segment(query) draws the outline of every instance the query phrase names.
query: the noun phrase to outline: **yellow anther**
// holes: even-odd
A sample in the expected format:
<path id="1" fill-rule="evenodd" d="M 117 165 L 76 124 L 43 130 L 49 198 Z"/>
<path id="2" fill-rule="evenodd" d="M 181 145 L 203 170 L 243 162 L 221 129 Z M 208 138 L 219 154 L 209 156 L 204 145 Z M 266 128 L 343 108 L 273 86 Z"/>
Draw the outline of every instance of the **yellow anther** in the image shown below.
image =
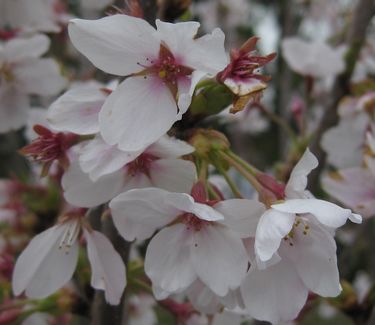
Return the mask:
<path id="1" fill-rule="evenodd" d="M 167 74 L 165 70 L 161 70 L 160 72 L 159 70 L 159 77 L 161 78 L 165 78 Z"/>

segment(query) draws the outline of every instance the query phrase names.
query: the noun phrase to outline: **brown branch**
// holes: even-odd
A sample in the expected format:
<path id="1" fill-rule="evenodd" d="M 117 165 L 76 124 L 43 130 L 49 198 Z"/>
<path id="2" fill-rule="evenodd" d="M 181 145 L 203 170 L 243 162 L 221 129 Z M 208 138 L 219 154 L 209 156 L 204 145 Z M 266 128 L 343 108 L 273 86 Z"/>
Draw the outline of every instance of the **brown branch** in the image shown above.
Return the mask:
<path id="1" fill-rule="evenodd" d="M 374 0 L 359 0 L 359 1 L 353 13 L 353 18 L 347 35 L 346 42 L 348 49 L 345 59 L 346 63 L 346 67 L 343 73 L 337 76 L 331 92 L 331 99 L 327 106 L 326 111 L 315 134 L 311 147 L 312 152 L 316 155 L 320 163 L 318 168 L 312 172 L 309 179 L 310 189 L 312 192 L 316 192 L 319 188 L 319 181 L 320 175 L 325 166 L 326 156 L 320 145 L 323 134 L 330 128 L 337 124 L 338 120 L 337 108 L 340 100 L 343 96 L 349 93 L 350 81 L 352 75 L 362 47 L 365 40 L 367 28 L 375 12 L 375 4 Z"/>

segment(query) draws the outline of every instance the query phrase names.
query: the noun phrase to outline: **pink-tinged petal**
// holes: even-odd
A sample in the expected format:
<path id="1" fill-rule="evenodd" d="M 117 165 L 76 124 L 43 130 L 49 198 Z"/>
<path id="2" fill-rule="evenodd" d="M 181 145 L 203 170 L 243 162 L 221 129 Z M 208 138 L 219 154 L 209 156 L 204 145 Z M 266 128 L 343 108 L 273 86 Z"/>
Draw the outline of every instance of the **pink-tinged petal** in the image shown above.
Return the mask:
<path id="1" fill-rule="evenodd" d="M 218 203 L 213 208 L 218 211 L 224 215 L 225 219 L 219 222 L 227 226 L 232 230 L 244 238 L 249 237 L 254 237 L 256 232 L 257 226 L 260 218 L 265 211 L 264 205 L 258 201 L 254 200 L 240 199 L 232 199 L 228 200 L 225 200 Z"/>
<path id="2" fill-rule="evenodd" d="M 158 141 L 151 145 L 146 149 L 146 152 L 157 157 L 162 158 L 177 158 L 191 153 L 195 151 L 195 148 L 184 141 L 180 140 L 176 138 L 165 135 L 161 137 Z"/>
<path id="3" fill-rule="evenodd" d="M 63 224 L 50 228 L 33 238 L 17 260 L 13 274 L 12 286 L 14 294 L 18 295 L 25 291 L 28 297 L 37 298 L 45 298 L 66 284 L 70 280 L 75 269 L 78 257 L 78 244 L 75 242 L 68 251 L 64 249 L 59 248 L 60 242 L 65 231 L 68 225 Z"/>
<path id="4" fill-rule="evenodd" d="M 4 133 L 12 130 L 16 130 L 20 128 L 26 124 L 28 116 L 29 102 L 27 95 L 20 93 L 17 89 L 10 87 L 4 86 L 0 86 L 0 133 Z"/>
<path id="5" fill-rule="evenodd" d="M 193 45 L 187 49 L 184 56 L 185 60 L 185 64 L 194 69 L 208 74 L 211 76 L 215 76 L 219 72 L 224 69 L 229 62 L 229 59 L 225 51 L 224 46 L 225 35 L 220 29 L 216 28 L 212 32 L 211 34 L 207 34 L 195 40 Z"/>
<path id="6" fill-rule="evenodd" d="M 129 75 L 143 70 L 142 66 L 146 66 L 150 65 L 149 60 L 155 59 L 158 55 L 160 47 L 160 41 L 155 34 L 155 29 L 144 20 L 139 18 L 126 15 L 114 15 L 95 20 L 74 19 L 70 21 L 69 28 L 69 36 L 75 48 L 88 58 L 95 66 L 104 71 L 111 74 L 123 76 Z"/>
<path id="7" fill-rule="evenodd" d="M 192 239 L 190 232 L 188 232 L 184 224 L 178 224 L 165 228 L 155 235 L 148 246 L 145 258 L 145 271 L 151 281 L 165 291 L 174 292 L 188 287 L 197 277 L 190 259 L 190 251 Z"/>
<path id="8" fill-rule="evenodd" d="M 305 191 L 307 184 L 307 177 L 310 172 L 317 167 L 319 163 L 316 157 L 312 154 L 308 148 L 307 148 L 303 155 L 295 166 L 292 171 L 288 182 L 285 189 L 285 193 L 287 198 L 296 198 L 303 197 L 303 192 Z"/>
<path id="9" fill-rule="evenodd" d="M 198 203 L 194 202 L 194 200 L 190 195 L 183 193 L 169 193 L 167 197 L 167 201 L 172 205 L 178 209 L 182 211 L 191 213 L 195 215 L 199 218 L 203 220 L 209 221 L 213 221 L 224 220 L 224 216 L 220 212 L 205 204 Z"/>
<path id="10" fill-rule="evenodd" d="M 99 132 L 99 112 L 107 96 L 107 95 L 96 86 L 86 86 L 69 90 L 57 99 L 49 108 L 47 118 L 49 122 L 54 129 L 60 131 L 71 132 L 84 135 L 89 134 L 94 134 Z"/>
<path id="11" fill-rule="evenodd" d="M 323 200 L 313 199 L 291 199 L 293 200 L 288 200 L 283 203 L 279 204 L 272 205 L 272 208 L 278 211 L 286 213 L 292 213 L 301 214 L 308 213 L 314 216 L 320 223 L 324 225 L 332 228 L 336 228 L 340 227 L 346 223 L 347 219 L 351 217 L 352 213 L 350 209 L 344 209 L 332 203 Z"/>
<path id="12" fill-rule="evenodd" d="M 31 59 L 20 63 L 15 66 L 14 71 L 17 84 L 25 93 L 46 96 L 55 95 L 64 89 L 67 83 L 67 80 L 61 76 L 60 68 L 56 62 L 52 59 Z"/>
<path id="13" fill-rule="evenodd" d="M 300 278 L 290 261 L 286 259 L 264 270 L 259 270 L 253 267 L 244 281 L 241 286 L 241 292 L 246 308 L 250 315 L 256 319 L 270 322 L 274 324 L 278 324 L 290 321 L 296 318 L 307 300 L 308 290 Z"/>
<path id="14" fill-rule="evenodd" d="M 375 178 L 371 172 L 363 168 L 350 168 L 338 171 L 337 177 L 324 176 L 322 180 L 322 184 L 325 191 L 343 204 L 366 217 L 370 217 L 375 215 Z"/>
<path id="15" fill-rule="evenodd" d="M 323 297 L 336 297 L 341 291 L 336 254 L 336 244 L 331 234 L 322 227 L 313 223 L 309 223 L 310 227 L 306 235 L 296 229 L 293 239 L 294 246 L 284 245 L 280 252 L 282 257 L 286 254 L 293 263 L 299 275 L 307 287 L 312 291 Z"/>
<path id="16" fill-rule="evenodd" d="M 85 237 L 87 242 L 87 250 L 92 272 L 91 284 L 94 288 L 105 291 L 105 298 L 108 303 L 112 305 L 118 305 L 126 285 L 126 276 L 125 267 L 120 255 L 117 253 L 112 244 L 104 235 L 99 232 L 95 231 L 90 232 L 86 230 L 84 230 Z"/>
<path id="17" fill-rule="evenodd" d="M 87 142 L 88 143 L 81 148 L 79 159 L 79 163 L 83 171 L 90 175 L 91 180 L 96 181 L 101 177 L 117 171 L 122 168 L 128 163 L 133 160 L 143 152 L 127 152 L 119 150 L 116 146 L 108 145 L 99 134 L 95 138 Z"/>
<path id="18" fill-rule="evenodd" d="M 109 201 L 121 192 L 123 185 L 122 172 L 117 172 L 100 177 L 96 182 L 93 182 L 88 175 L 82 171 L 77 161 L 71 163 L 68 169 L 64 174 L 62 178 L 62 185 L 64 192 L 64 199 L 71 204 L 78 207 L 93 207 Z"/>
<path id="19" fill-rule="evenodd" d="M 154 185 L 148 175 L 144 173 L 140 173 L 132 174 L 126 171 L 126 168 L 124 168 L 124 174 L 125 172 L 124 179 L 124 186 L 122 191 L 125 192 L 129 190 L 136 189 L 147 188 L 154 187 Z"/>
<path id="20" fill-rule="evenodd" d="M 280 212 L 273 209 L 269 209 L 262 215 L 259 221 L 256 232 L 255 247 L 255 251 L 257 256 L 260 260 L 264 262 L 270 260 L 277 251 L 280 246 L 281 240 L 291 231 L 296 217 L 294 213 L 290 213 Z"/>
<path id="21" fill-rule="evenodd" d="M 240 237 L 228 229 L 219 225 L 217 226 L 209 226 L 204 227 L 199 231 L 194 232 L 193 241 L 191 245 L 191 260 L 194 266 L 195 271 L 202 282 L 206 284 L 213 292 L 221 297 L 227 295 L 230 289 L 234 290 L 239 287 L 246 274 L 249 261 L 245 248 Z"/>
<path id="22" fill-rule="evenodd" d="M 176 121 L 181 118 L 177 111 L 176 103 L 169 89 L 161 82 L 153 77 L 130 77 L 123 82 L 118 87 L 107 99 L 99 115 L 99 120 L 101 132 L 105 141 L 112 145 L 117 144 L 120 149 L 126 151 L 134 151 L 143 150 L 148 146 L 156 141 L 167 132 Z"/>
<path id="23" fill-rule="evenodd" d="M 173 192 L 178 192 L 185 193 L 190 191 L 197 178 L 195 165 L 190 161 L 183 160 L 179 159 L 161 159 L 154 161 L 150 169 L 150 178 L 152 182 L 153 186 L 167 190 Z"/>
<path id="24" fill-rule="evenodd" d="M 5 43 L 2 54 L 5 60 L 13 63 L 32 58 L 37 58 L 39 57 L 48 51 L 50 44 L 49 38 L 45 35 L 41 34 L 38 34 L 28 38 L 16 38 L 9 41 Z"/>
<path id="25" fill-rule="evenodd" d="M 116 227 L 119 232 L 126 240 L 131 241 L 135 239 L 143 240 L 148 238 L 158 229 L 172 222 L 181 212 L 181 211 L 170 205 L 167 199 L 169 193 L 163 190 L 154 188 L 148 188 L 144 189 L 136 189 L 125 192 L 119 195 L 112 200 L 109 205 L 111 209 L 113 220 Z"/>

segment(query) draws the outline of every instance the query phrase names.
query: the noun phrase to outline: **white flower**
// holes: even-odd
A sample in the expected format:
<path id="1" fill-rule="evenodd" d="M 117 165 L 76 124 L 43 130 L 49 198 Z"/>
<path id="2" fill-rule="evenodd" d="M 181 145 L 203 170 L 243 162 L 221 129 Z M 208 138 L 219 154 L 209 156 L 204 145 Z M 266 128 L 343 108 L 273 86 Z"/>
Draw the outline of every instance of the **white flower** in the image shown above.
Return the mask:
<path id="1" fill-rule="evenodd" d="M 282 53 L 289 66 L 296 72 L 305 76 L 318 77 L 330 77 L 338 74 L 344 70 L 343 49 L 334 49 L 325 43 L 320 41 L 316 42 L 308 42 L 296 37 L 284 38 L 282 42 Z"/>
<path id="2" fill-rule="evenodd" d="M 49 296 L 67 283 L 71 278 L 76 267 L 78 256 L 79 243 L 76 241 L 82 227 L 79 219 L 73 219 L 58 224 L 50 228 L 33 238 L 17 260 L 13 274 L 12 287 L 15 295 L 20 295 L 24 290 L 27 297 L 34 298 L 43 298 Z M 91 284 L 96 289 L 104 290 L 107 302 L 114 305 L 119 303 L 126 284 L 126 280 L 125 267 L 120 256 L 114 249 L 111 243 L 104 235 L 99 232 L 83 228 L 83 232 L 87 242 L 88 257 L 90 262 L 92 271 Z"/>
<path id="3" fill-rule="evenodd" d="M 261 214 L 263 210 L 262 204 L 256 201 L 235 199 L 216 203 L 212 202 L 209 205 L 197 184 L 192 191 L 192 196 L 184 193 L 173 193 L 153 188 L 132 190 L 122 194 L 111 201 L 110 206 L 115 226 L 123 237 L 128 240 L 149 238 L 158 229 L 172 223 L 170 226 L 164 228 L 153 237 L 147 249 L 145 260 L 145 271 L 155 287 L 168 294 L 184 290 L 198 279 L 217 295 L 222 297 L 228 294 L 229 290 L 237 289 L 246 274 L 248 263 L 247 254 L 241 239 L 250 236 L 254 231 L 257 220 L 252 216 Z"/>
<path id="4" fill-rule="evenodd" d="M 180 119 L 182 115 L 188 109 L 195 86 L 200 79 L 207 75 L 214 76 L 227 65 L 227 58 L 224 51 L 224 34 L 219 30 L 214 30 L 212 34 L 194 40 L 200 23 L 188 22 L 173 24 L 156 21 L 157 30 L 141 19 L 125 15 L 115 15 L 93 21 L 76 19 L 72 20 L 69 26 L 69 34 L 74 46 L 100 69 L 108 73 L 121 76 L 128 76 L 107 99 L 99 115 L 100 129 L 104 140 L 112 145 L 118 144 L 120 149 L 126 151 L 135 151 L 142 150 L 157 140 L 169 130 L 173 123 Z"/>
<path id="5" fill-rule="evenodd" d="M 354 214 L 349 210 L 341 208 L 329 202 L 312 198 L 310 193 L 305 190 L 307 183 L 307 176 L 311 170 L 318 166 L 318 161 L 308 148 L 293 170 L 285 189 L 285 202 L 273 205 L 261 216 L 256 231 L 254 248 L 255 252 L 255 257 L 248 276 L 242 285 L 241 289 L 245 304 L 251 315 L 257 319 L 266 320 L 276 324 L 282 321 L 288 321 L 295 318 L 306 301 L 309 290 L 325 297 L 337 296 L 341 291 L 337 266 L 336 251 L 336 244 L 333 238 L 334 229 L 343 226 L 348 219 L 356 223 L 361 223 L 361 216 Z"/>
<path id="6" fill-rule="evenodd" d="M 42 32 L 59 32 L 61 28 L 57 25 L 57 17 L 54 11 L 54 6 L 56 5 L 56 1 L 52 0 L 15 0 L 0 0 L 0 28 L 7 26 L 15 30 L 19 29 L 23 32 L 33 32 L 37 31 Z"/>
<path id="7" fill-rule="evenodd" d="M 120 150 L 115 146 L 109 145 L 98 135 L 95 139 L 88 141 L 87 145 L 80 149 L 79 161 L 73 161 L 63 176 L 62 181 L 65 199 L 73 205 L 83 207 L 92 207 L 107 202 L 123 191 L 135 188 L 158 187 L 172 191 L 181 192 L 189 191 L 196 179 L 196 168 L 192 162 L 180 159 L 179 157 L 193 152 L 195 148 L 180 140 L 165 136 L 150 146 L 143 152 L 125 152 Z"/>
<path id="8" fill-rule="evenodd" d="M 0 133 L 19 128 L 25 124 L 28 116 L 29 101 L 28 94 L 45 96 L 49 95 L 53 95 L 60 91 L 65 85 L 66 81 L 60 74 L 58 65 L 54 60 L 40 57 L 48 50 L 50 42 L 47 36 L 43 35 L 36 35 L 29 38 L 16 38 L 4 43 L 0 43 Z"/>

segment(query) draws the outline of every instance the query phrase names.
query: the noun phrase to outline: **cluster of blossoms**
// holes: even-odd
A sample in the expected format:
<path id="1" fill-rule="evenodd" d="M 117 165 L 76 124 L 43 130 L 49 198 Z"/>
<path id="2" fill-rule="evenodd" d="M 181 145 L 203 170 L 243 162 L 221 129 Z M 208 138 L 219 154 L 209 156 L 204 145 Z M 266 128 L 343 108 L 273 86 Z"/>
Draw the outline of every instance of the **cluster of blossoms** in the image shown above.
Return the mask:
<path id="1" fill-rule="evenodd" d="M 261 55 L 257 51 L 258 37 L 250 37 L 242 46 L 227 53 L 224 46 L 225 36 L 220 28 L 198 37 L 200 23 L 191 21 L 171 23 L 157 19 L 150 23 L 144 18 L 139 1 L 129 1 L 127 10 L 112 8 L 106 17 L 93 20 L 72 18 L 62 0 L 35 0 L 32 8 L 29 1 L 0 0 L 0 134 L 24 128 L 28 144 L 18 151 L 30 159 L 32 178 L 26 182 L 16 178 L 0 181 L 0 222 L 12 225 L 11 230 L 0 237 L 0 286 L 4 278 L 9 282 L 14 296 L 1 307 L 7 312 L 0 316 L 0 324 L 13 321 L 43 324 L 52 321 L 46 311 L 54 309 L 68 310 L 77 300 L 90 301 L 94 291 L 81 285 L 86 282 L 100 293 L 107 305 L 124 307 L 130 324 L 152 325 L 156 323 L 155 309 L 162 308 L 173 314 L 178 324 L 197 325 L 239 324 L 254 319 L 283 325 L 297 319 L 315 296 L 336 298 L 346 286 L 340 282 L 335 231 L 347 223 L 358 224 L 375 214 L 375 128 L 373 124 L 375 92 L 366 90 L 342 100 L 339 105 L 339 124 L 324 133 L 321 145 L 327 153 L 327 160 L 337 171 L 324 174 L 322 185 L 324 190 L 346 208 L 314 196 L 308 189 L 308 178 L 320 163 L 308 146 L 310 128 L 306 116 L 313 97 L 324 89 L 333 77 L 345 71 L 344 48 L 334 49 L 322 41 L 308 43 L 297 38 L 283 39 L 282 54 L 291 69 L 306 79 L 306 101 L 294 99 L 291 111 L 297 131 L 282 121 L 260 102 L 271 78 L 262 71 L 275 59 L 276 54 Z M 260 114 L 279 124 L 291 137 L 292 147 L 287 164 L 280 166 L 277 177 L 261 171 L 235 154 L 225 133 L 204 126 L 212 118 L 239 120 L 249 129 L 248 118 L 257 119 L 250 129 L 265 129 L 261 118 Z M 68 84 L 73 72 L 62 69 L 57 60 L 43 56 L 52 53 L 49 36 L 41 33 L 57 33 L 66 28 L 72 47 L 67 52 L 71 55 L 77 50 L 82 61 L 86 58 L 106 75 L 103 82 L 76 77 L 80 82 Z M 86 17 L 111 5 L 109 0 L 82 1 L 78 4 Z M 58 324 L 67 324 L 71 319 L 62 317 L 53 320 Z M 27 241 L 37 228 L 39 234 Z M 241 187 L 246 182 L 247 194 Z"/>
<path id="2" fill-rule="evenodd" d="M 314 155 L 307 149 L 290 174 L 289 180 L 285 186 L 268 176 L 243 163 L 239 163 L 222 136 L 212 131 L 192 130 L 193 137 L 180 132 L 175 124 L 187 115 L 198 83 L 210 79 L 226 86 L 233 91 L 233 110 L 241 110 L 246 103 L 266 88 L 267 79 L 256 70 L 275 58 L 273 54 L 265 57 L 254 54 L 256 38 L 252 38 L 239 50 L 233 50 L 229 61 L 224 49 L 224 35 L 219 29 L 196 39 L 199 24 L 195 22 L 167 23 L 157 20 L 156 29 L 142 19 L 120 14 L 96 20 L 72 19 L 69 25 L 69 34 L 74 46 L 98 68 L 108 73 L 126 77 L 121 83 L 80 85 L 69 90 L 56 100 L 48 110 L 45 126 L 38 125 L 34 128 L 39 136 L 22 151 L 44 165 L 43 174 L 52 173 L 53 166 L 60 170 L 61 186 L 67 204 L 57 223 L 34 238 L 18 258 L 13 274 L 13 291 L 17 296 L 23 292 L 30 298 L 45 298 L 69 282 L 77 265 L 79 242 L 82 234 L 87 246 L 87 253 L 91 266 L 91 286 L 104 291 L 108 304 L 119 304 L 126 284 L 125 263 L 108 238 L 89 224 L 89 214 L 99 205 L 109 206 L 105 213 L 111 216 L 118 232 L 127 241 L 141 241 L 151 238 L 145 255 L 144 268 L 156 299 L 164 301 L 170 296 L 185 294 L 194 307 L 185 317 L 214 314 L 224 309 L 276 324 L 296 318 L 306 301 L 309 291 L 325 297 L 336 297 L 341 291 L 337 266 L 334 231 L 348 220 L 360 224 L 360 216 L 329 202 L 314 198 L 306 189 L 308 173 L 319 164 Z M 220 170 L 224 161 L 238 169 L 259 193 L 259 199 L 227 198 L 207 178 L 209 164 Z M 188 142 L 167 134 L 170 129 Z"/>

